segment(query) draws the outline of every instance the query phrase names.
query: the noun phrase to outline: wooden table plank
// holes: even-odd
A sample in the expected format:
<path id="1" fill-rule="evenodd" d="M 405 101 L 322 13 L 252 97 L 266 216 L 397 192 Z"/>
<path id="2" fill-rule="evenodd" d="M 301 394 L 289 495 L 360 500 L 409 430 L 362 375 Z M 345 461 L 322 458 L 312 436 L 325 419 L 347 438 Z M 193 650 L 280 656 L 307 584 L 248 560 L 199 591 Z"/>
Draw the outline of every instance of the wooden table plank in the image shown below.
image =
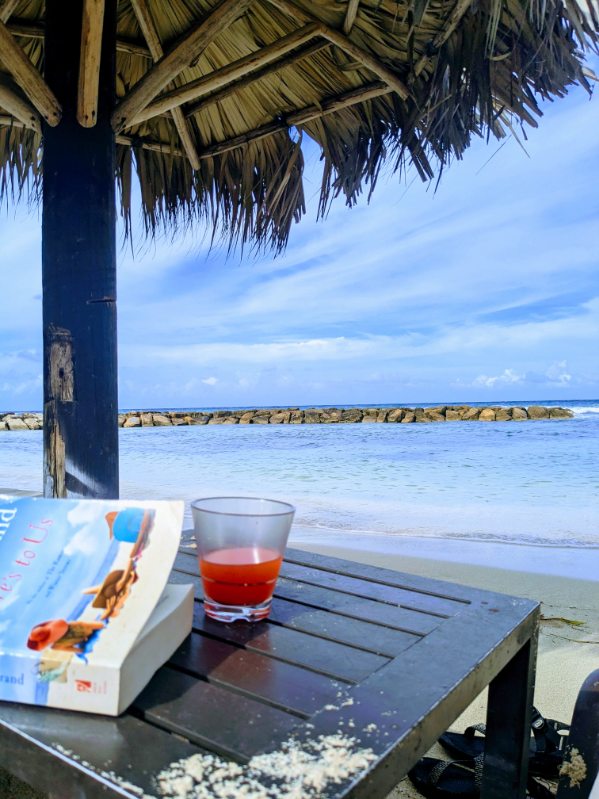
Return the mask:
<path id="1" fill-rule="evenodd" d="M 437 627 L 444 620 L 439 617 L 363 598 L 337 592 L 333 589 L 325 588 L 298 582 L 282 577 L 277 582 L 275 593 L 277 597 L 295 601 L 312 607 L 325 609 L 346 616 L 390 627 L 396 629 L 423 635 L 427 634 Z"/>
<path id="2" fill-rule="evenodd" d="M 461 602 L 467 605 L 474 601 L 483 600 L 488 592 L 459 584 L 377 566 L 289 547 L 285 551 L 285 563 L 300 565 L 325 571 L 334 572 L 347 576 L 370 580 L 374 583 L 386 585 Z M 198 574 L 197 555 L 194 548 L 188 545 L 182 545 L 179 550 L 175 568 L 193 573 L 193 561 L 195 561 L 195 573 Z M 189 540 L 193 535 L 193 530 L 185 530 L 184 534 Z"/>
<path id="3" fill-rule="evenodd" d="M 301 604 L 275 596 L 273 600 L 272 608 L 268 623 L 276 623 L 346 644 L 387 657 L 395 656 L 416 642 L 423 633 L 408 632 L 371 622 L 335 614 L 329 611 Z M 199 577 L 176 571 L 171 574 L 170 581 L 178 584 L 193 583 L 197 598 L 202 599 L 202 589 Z"/>
<path id="4" fill-rule="evenodd" d="M 414 644 L 422 635 L 377 624 L 376 620 L 364 621 L 346 616 L 340 616 L 330 611 L 315 608 L 275 596 L 273 600 L 271 612 L 266 624 L 275 623 L 355 647 L 387 657 L 393 657 Z M 197 598 L 201 600 L 202 590 L 200 579 L 183 572 L 172 572 L 170 581 L 176 583 L 193 583 Z"/>
<path id="5" fill-rule="evenodd" d="M 224 642 L 192 633 L 172 657 L 171 663 L 191 674 L 236 691 L 284 710 L 306 717 L 333 700 L 344 683 L 302 668 L 233 646 Z"/>
<path id="6" fill-rule="evenodd" d="M 242 762 L 246 761 L 259 751 L 272 743 L 273 739 L 284 739 L 299 722 L 298 717 L 211 684 L 204 682 L 165 666 L 157 674 L 135 702 L 134 707 L 143 713 L 144 718 L 171 732 L 182 735 L 191 741 L 215 752 Z"/>
<path id="7" fill-rule="evenodd" d="M 467 605 L 475 601 L 484 600 L 489 592 L 458 584 L 389 569 L 326 555 L 319 554 L 293 548 L 287 548 L 285 555 L 285 562 L 317 568 L 326 571 L 334 571 L 344 575 L 361 578 L 382 584 L 459 601 Z"/>
<path id="8" fill-rule="evenodd" d="M 265 622 L 255 624 L 244 622 L 225 624 L 212 620 L 205 615 L 200 603 L 196 603 L 196 609 L 194 615 L 194 629 L 225 641 L 295 665 L 301 666 L 336 679 L 358 682 L 389 662 L 389 657 L 384 657 L 333 641 L 288 628 Z"/>
<path id="9" fill-rule="evenodd" d="M 451 616 L 463 609 L 464 603 L 454 600 L 374 582 L 364 579 L 321 569 L 311 568 L 300 564 L 284 563 L 280 572 L 282 576 L 301 582 L 334 589 L 341 592 L 427 613 L 446 618 Z"/>
<path id="10" fill-rule="evenodd" d="M 269 621 L 352 646 L 387 657 L 394 657 L 417 642 L 421 636 L 368 622 L 312 608 L 279 598 L 276 598 L 273 602 Z"/>

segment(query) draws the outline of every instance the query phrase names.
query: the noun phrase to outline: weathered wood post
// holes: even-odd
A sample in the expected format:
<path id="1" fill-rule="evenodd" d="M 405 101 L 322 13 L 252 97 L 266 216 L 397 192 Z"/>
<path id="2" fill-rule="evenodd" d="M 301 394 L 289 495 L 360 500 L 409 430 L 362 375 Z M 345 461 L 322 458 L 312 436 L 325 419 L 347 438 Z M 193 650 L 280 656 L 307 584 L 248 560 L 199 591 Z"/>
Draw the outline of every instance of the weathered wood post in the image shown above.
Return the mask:
<path id="1" fill-rule="evenodd" d="M 43 127 L 43 188 L 42 261 L 44 358 L 44 496 L 118 497 L 117 348 L 116 329 L 115 138 L 110 122 L 115 96 L 116 0 L 106 0 L 102 19 L 102 2 L 95 2 L 95 13 L 100 12 L 101 50 L 97 115 L 84 126 L 77 119 L 84 0 L 46 0 L 45 78 L 63 106 L 63 118 L 56 127 Z"/>

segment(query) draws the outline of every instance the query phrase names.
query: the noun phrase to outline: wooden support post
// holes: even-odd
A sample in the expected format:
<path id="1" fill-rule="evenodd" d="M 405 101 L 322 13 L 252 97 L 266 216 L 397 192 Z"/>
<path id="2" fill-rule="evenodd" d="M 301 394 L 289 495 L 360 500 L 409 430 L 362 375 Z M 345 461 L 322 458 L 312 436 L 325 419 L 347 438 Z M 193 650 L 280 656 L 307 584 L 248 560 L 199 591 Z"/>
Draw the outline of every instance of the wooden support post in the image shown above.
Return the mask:
<path id="1" fill-rule="evenodd" d="M 0 20 L 0 48 L 3 63 L 22 90 L 49 125 L 55 126 L 59 123 L 61 116 L 61 106 L 39 72 L 16 41 L 4 23 Z"/>
<path id="2" fill-rule="evenodd" d="M 0 7 L 0 21 L 6 23 L 10 17 L 17 5 L 20 0 L 5 0 Z"/>
<path id="3" fill-rule="evenodd" d="M 0 113 L 0 127 L 8 127 L 23 128 L 28 127 L 22 121 L 12 116 Z M 41 132 L 41 125 L 40 130 Z"/>
<path id="4" fill-rule="evenodd" d="M 349 0 L 343 25 L 343 32 L 346 36 L 350 33 L 356 18 L 360 0 Z"/>
<path id="5" fill-rule="evenodd" d="M 3 110 L 7 111 L 19 120 L 25 127 L 30 128 L 38 132 L 41 130 L 41 119 L 35 108 L 20 94 L 15 86 L 4 79 L 0 79 L 0 106 Z"/>
<path id="6" fill-rule="evenodd" d="M 155 63 L 163 57 L 164 53 L 157 29 L 145 0 L 132 0 L 132 7 Z M 199 169 L 200 163 L 190 127 L 180 108 L 171 109 L 172 118 L 187 156 L 193 169 Z"/>
<path id="7" fill-rule="evenodd" d="M 84 0 L 81 34 L 81 49 L 79 74 L 78 107 L 77 115 L 79 123 L 85 127 L 95 126 L 97 113 L 98 91 L 104 10 L 104 0 Z"/>
<path id="8" fill-rule="evenodd" d="M 484 765 L 482 774 L 481 795 L 485 799 L 503 799 L 507 796 L 517 799 L 523 799 L 527 796 L 526 781 L 529 753 L 532 703 L 533 699 L 538 638 L 536 632 L 534 637 L 525 644 L 489 685 Z"/>
<path id="9" fill-rule="evenodd" d="M 44 495 L 51 496 L 118 497 L 118 447 L 116 326 L 115 141 L 110 121 L 115 99 L 116 0 L 106 0 L 102 42 L 97 124 L 86 129 L 77 122 L 77 105 L 82 13 L 83 0 L 72 0 L 66 15 L 63 0 L 46 0 L 45 76 L 65 110 L 59 127 L 43 126 L 43 172 L 42 263 L 44 334 Z"/>

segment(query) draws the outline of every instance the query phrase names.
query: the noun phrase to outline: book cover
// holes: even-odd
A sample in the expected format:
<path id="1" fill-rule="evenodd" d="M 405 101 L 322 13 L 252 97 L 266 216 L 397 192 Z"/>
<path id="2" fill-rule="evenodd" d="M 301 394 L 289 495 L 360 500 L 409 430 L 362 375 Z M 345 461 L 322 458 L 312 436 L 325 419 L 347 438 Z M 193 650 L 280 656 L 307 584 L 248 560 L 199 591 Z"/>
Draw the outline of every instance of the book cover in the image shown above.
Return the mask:
<path id="1" fill-rule="evenodd" d="M 123 684 L 125 675 L 135 671 L 122 668 L 147 627 L 155 631 L 161 624 L 170 647 L 154 647 L 149 677 L 191 630 L 192 597 L 190 590 L 165 592 L 165 587 L 179 546 L 184 503 L 160 501 L 64 500 L 0 496 L 0 699 L 41 705 L 114 714 L 123 709 L 123 696 L 132 697 L 144 684 Z"/>

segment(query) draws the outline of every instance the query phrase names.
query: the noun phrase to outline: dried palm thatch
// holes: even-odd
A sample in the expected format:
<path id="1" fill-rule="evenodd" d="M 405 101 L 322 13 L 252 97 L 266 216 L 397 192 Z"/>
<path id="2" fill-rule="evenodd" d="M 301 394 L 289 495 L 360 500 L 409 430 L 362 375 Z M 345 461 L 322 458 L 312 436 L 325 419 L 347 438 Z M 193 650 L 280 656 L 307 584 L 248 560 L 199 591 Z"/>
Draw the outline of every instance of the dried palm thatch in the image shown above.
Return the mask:
<path id="1" fill-rule="evenodd" d="M 230 240 L 283 248 L 292 223 L 304 214 L 302 135 L 310 136 L 321 147 L 323 170 L 319 213 L 325 213 L 332 198 L 342 193 L 350 206 L 366 186 L 371 193 L 383 163 L 400 172 L 412 163 L 425 181 L 466 150 L 473 135 L 502 137 L 514 124 L 536 125 L 540 100 L 563 95 L 572 83 L 589 87 L 583 70 L 585 51 L 598 49 L 599 13 L 595 0 L 219 0 L 118 0 L 117 105 L 112 121 L 117 137 L 117 174 L 123 215 L 129 227 L 133 170 L 139 178 L 146 231 L 152 233 L 160 226 L 172 229 L 204 220 Z M 5 0 L 0 7 L 0 192 L 3 197 L 35 196 L 40 189 L 43 121 L 56 125 L 60 112 L 39 76 L 43 71 L 44 0 Z M 80 123 L 91 126 L 94 120 L 94 45 L 102 20 L 103 0 L 84 0 L 87 39 L 83 36 L 80 82 Z"/>

